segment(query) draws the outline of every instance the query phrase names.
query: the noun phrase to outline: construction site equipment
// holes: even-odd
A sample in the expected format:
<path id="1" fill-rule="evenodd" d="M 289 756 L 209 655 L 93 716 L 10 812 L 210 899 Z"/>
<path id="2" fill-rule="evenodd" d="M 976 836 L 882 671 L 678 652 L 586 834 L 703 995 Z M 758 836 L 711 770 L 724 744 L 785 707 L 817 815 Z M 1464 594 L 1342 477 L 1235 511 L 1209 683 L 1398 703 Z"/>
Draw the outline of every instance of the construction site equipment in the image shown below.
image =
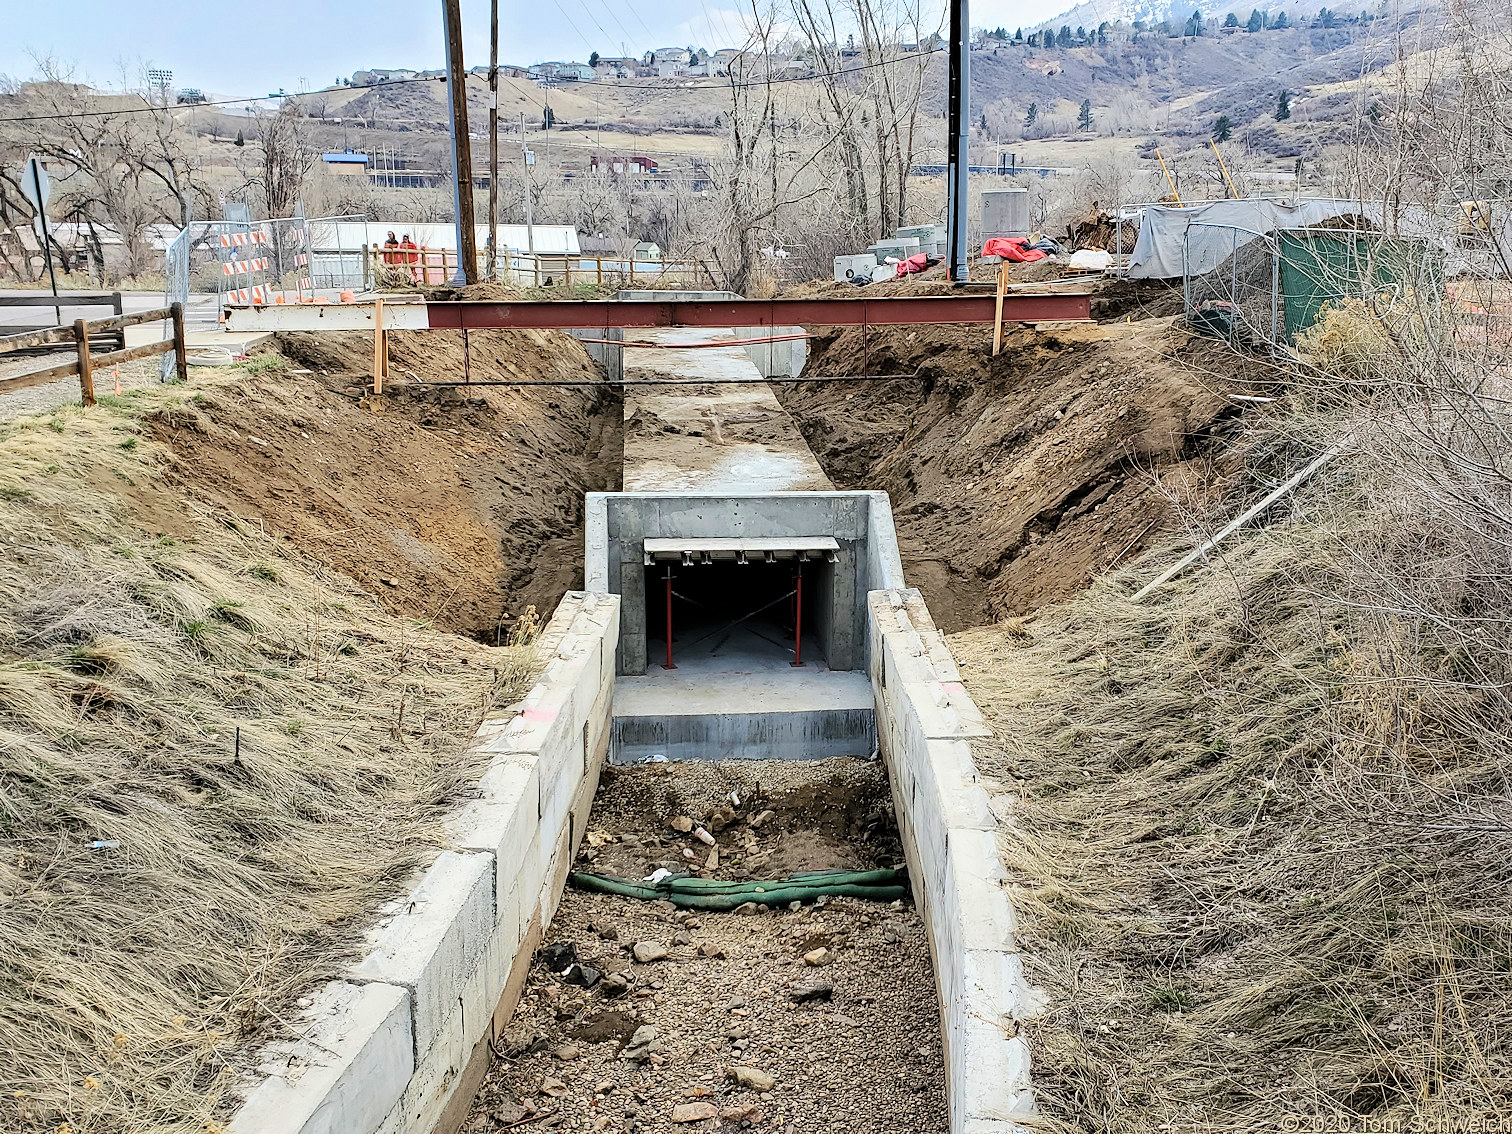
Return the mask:
<path id="1" fill-rule="evenodd" d="M 70 362 L 0 380 L 0 393 L 37 385 L 63 377 L 79 376 L 82 402 L 86 407 L 96 404 L 93 377 L 95 369 L 102 366 L 115 366 L 131 360 L 172 352 L 177 379 L 187 381 L 187 358 L 182 304 L 175 304 L 170 307 L 97 320 L 76 319 L 72 326 L 58 326 L 0 338 L 0 357 L 49 345 L 73 343 L 76 357 Z M 127 327 L 164 320 L 171 322 L 171 335 L 167 339 L 130 348 L 124 348 L 95 355 L 90 342 L 102 335 L 123 333 Z"/>
<path id="2" fill-rule="evenodd" d="M 869 252 L 864 254 L 834 257 L 834 281 L 838 283 L 860 282 L 870 282 L 878 265 L 877 257 Z"/>

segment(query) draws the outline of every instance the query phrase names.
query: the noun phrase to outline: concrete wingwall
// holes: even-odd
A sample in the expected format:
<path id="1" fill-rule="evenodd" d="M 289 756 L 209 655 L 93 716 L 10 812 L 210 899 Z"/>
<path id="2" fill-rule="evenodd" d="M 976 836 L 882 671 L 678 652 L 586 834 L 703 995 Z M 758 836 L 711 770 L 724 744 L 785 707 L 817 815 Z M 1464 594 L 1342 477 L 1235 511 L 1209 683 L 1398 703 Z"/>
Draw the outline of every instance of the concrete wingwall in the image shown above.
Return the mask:
<path id="1" fill-rule="evenodd" d="M 965 688 L 944 640 L 917 589 L 888 589 L 869 592 L 869 668 L 875 696 L 879 747 L 887 768 L 915 898 L 928 926 L 942 1013 L 951 1134 L 1011 1134 L 1034 1112 L 1028 1044 L 1019 1031 L 1038 1006 L 1038 996 L 1028 985 L 1014 938 L 1014 914 L 1004 887 L 1007 875 L 996 845 L 996 822 L 976 769 L 972 748 L 991 736 L 983 718 Z"/>
<path id="2" fill-rule="evenodd" d="M 301 1038 L 272 1043 L 263 1052 L 258 1081 L 229 1128 L 235 1134 L 427 1134 L 459 1125 L 489 1064 L 489 1041 L 504 1027 L 517 1004 L 533 954 L 558 904 L 607 754 L 620 605 L 617 595 L 568 592 L 544 630 L 537 647 L 548 662 L 514 719 L 484 721 L 474 745 L 490 757 L 474 798 L 450 819 L 447 844 L 410 892 L 384 909 L 361 961 L 315 994 L 313 1005 L 294 1021 Z"/>

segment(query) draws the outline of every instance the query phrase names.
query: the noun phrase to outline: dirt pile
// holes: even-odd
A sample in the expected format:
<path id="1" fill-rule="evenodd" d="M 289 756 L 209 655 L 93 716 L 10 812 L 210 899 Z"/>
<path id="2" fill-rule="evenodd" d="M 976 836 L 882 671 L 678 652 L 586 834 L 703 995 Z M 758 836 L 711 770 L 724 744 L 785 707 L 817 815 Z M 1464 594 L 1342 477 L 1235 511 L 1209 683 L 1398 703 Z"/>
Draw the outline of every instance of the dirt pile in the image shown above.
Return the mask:
<path id="1" fill-rule="evenodd" d="M 220 386 L 152 421 L 152 433 L 178 456 L 174 474 L 180 482 L 357 581 L 388 608 L 494 641 L 529 604 L 547 615 L 565 590 L 582 585 L 583 493 L 617 487 L 621 457 L 618 396 L 592 387 L 439 389 L 423 383 L 492 378 L 594 378 L 593 365 L 576 341 L 557 333 L 520 331 L 473 333 L 466 357 L 458 333 L 394 333 L 391 338 L 391 384 L 383 398 L 364 393 L 372 341 L 363 335 L 285 334 L 278 343 L 289 364 L 272 355 L 245 382 Z"/>
<path id="2" fill-rule="evenodd" d="M 907 578 L 923 590 L 937 622 L 947 631 L 1025 613 L 1078 592 L 1095 575 L 1149 545 L 1171 527 L 1179 505 L 1198 505 L 1223 488 L 1226 471 L 1214 442 L 1236 426 L 1240 404 L 1225 396 L 1263 381 L 1264 373 L 1208 341 L 1194 338 L 1168 320 L 1008 330 L 1003 354 L 990 357 L 990 333 L 977 326 L 825 330 L 815 334 L 805 375 L 918 375 L 910 381 L 773 385 L 829 476 L 842 489 L 885 489 L 891 496 Z"/>

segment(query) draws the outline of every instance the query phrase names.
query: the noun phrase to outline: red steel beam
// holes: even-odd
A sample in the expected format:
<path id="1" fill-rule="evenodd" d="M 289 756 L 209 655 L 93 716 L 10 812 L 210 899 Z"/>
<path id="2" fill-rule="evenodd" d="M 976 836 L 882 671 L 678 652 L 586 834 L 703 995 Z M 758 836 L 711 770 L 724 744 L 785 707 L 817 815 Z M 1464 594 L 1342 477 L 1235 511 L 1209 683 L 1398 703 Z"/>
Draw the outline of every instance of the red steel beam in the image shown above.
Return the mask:
<path id="1" fill-rule="evenodd" d="M 549 329 L 690 327 L 777 327 L 797 325 L 842 326 L 924 324 L 993 323 L 997 297 L 991 294 L 926 297 L 872 297 L 805 299 L 478 301 L 433 301 L 426 304 L 430 329 L 545 328 Z M 1009 294 L 1003 300 L 1003 320 L 1026 322 L 1088 320 L 1091 312 L 1088 294 Z"/>

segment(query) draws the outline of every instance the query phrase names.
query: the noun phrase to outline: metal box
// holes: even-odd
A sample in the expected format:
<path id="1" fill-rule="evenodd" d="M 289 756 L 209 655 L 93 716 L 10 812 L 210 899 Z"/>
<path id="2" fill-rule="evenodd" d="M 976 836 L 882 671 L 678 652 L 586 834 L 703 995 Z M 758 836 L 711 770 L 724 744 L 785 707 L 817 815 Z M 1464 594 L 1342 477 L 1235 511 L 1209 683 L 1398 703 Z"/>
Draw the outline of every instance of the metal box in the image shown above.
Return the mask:
<path id="1" fill-rule="evenodd" d="M 834 281 L 838 283 L 852 282 L 858 279 L 870 279 L 878 265 L 877 257 L 870 253 L 834 257 Z"/>

